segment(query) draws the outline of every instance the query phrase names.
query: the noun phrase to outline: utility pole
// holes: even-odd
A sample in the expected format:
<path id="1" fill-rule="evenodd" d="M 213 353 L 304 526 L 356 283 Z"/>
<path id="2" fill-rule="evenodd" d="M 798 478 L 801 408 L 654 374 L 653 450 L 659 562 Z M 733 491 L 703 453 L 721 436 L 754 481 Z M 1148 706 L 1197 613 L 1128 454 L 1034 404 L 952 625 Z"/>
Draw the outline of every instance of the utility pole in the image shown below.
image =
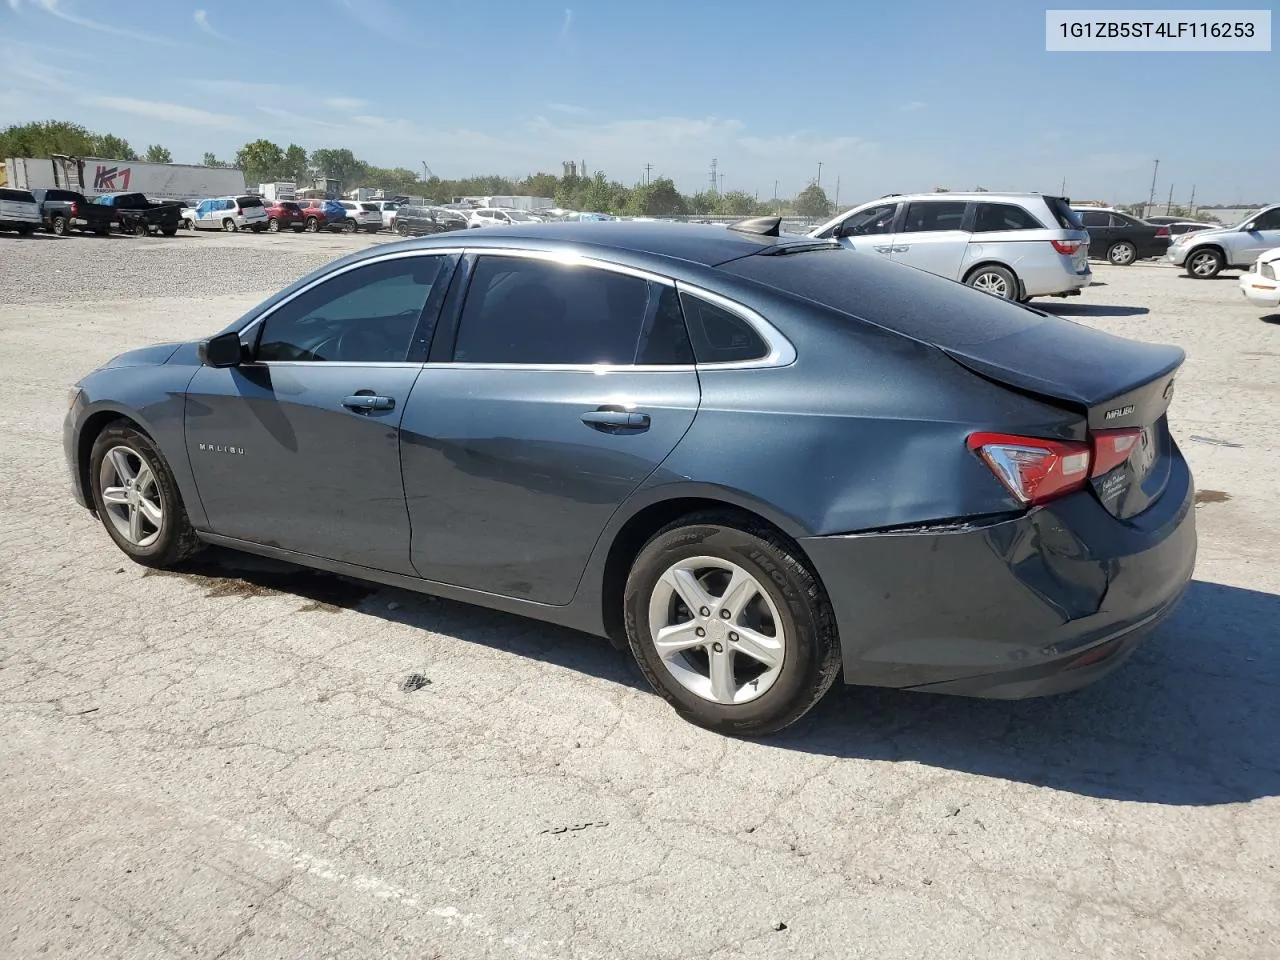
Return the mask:
<path id="1" fill-rule="evenodd" d="M 841 179 L 839 175 L 838 175 L 836 188 L 835 192 L 834 205 L 836 210 L 839 211 L 839 205 L 840 185 Z"/>
<path id="2" fill-rule="evenodd" d="M 1066 197 L 1066 180 L 1065 175 L 1061 183 L 1060 192 L 1060 196 Z"/>
<path id="3" fill-rule="evenodd" d="M 652 163 L 646 163 L 644 168 L 645 172 L 645 185 L 648 186 L 650 182 L 650 174 L 652 167 Z"/>
<path id="4" fill-rule="evenodd" d="M 710 175 L 710 192 L 715 195 L 718 191 L 717 159 L 713 158 L 711 162 Z"/>
<path id="5" fill-rule="evenodd" d="M 1166 206 L 1166 215 L 1170 215 L 1171 213 L 1174 188 L 1172 183 L 1169 190 L 1168 200 Z"/>
<path id="6" fill-rule="evenodd" d="M 820 160 L 817 165 L 817 177 L 815 183 L 820 189 L 821 177 L 821 172 L 823 164 Z"/>
<path id="7" fill-rule="evenodd" d="M 778 199 L 778 182 L 779 182 L 776 178 L 774 183 L 773 198 L 775 205 Z"/>
<path id="8" fill-rule="evenodd" d="M 719 175 L 719 192 L 723 194 L 723 183 L 725 175 L 721 172 Z"/>
<path id="9" fill-rule="evenodd" d="M 1196 188 L 1194 184 L 1193 186 L 1190 198 L 1188 210 L 1188 216 L 1190 217 L 1194 216 L 1195 208 L 1194 203 Z"/>
<path id="10" fill-rule="evenodd" d="M 1154 198 L 1157 179 L 1159 161 L 1157 157 L 1154 162 L 1153 175 L 1147 206 L 1144 210 L 1144 216 L 1149 214 L 1149 208 L 1154 205 Z"/>

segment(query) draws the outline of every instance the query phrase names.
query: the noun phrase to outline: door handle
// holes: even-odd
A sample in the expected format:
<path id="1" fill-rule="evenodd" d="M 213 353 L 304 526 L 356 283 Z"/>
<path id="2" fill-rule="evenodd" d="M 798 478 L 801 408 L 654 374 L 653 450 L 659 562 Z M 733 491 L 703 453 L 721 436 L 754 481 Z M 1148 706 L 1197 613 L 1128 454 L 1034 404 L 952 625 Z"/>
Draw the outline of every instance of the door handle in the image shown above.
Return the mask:
<path id="1" fill-rule="evenodd" d="M 639 431 L 647 430 L 651 423 L 649 415 L 628 410 L 617 405 L 607 405 L 582 413 L 580 418 L 583 423 L 602 432 Z"/>
<path id="2" fill-rule="evenodd" d="M 883 254 L 887 254 L 893 251 L 894 248 L 891 246 L 875 246 L 873 249 L 877 252 Z"/>
<path id="3" fill-rule="evenodd" d="M 891 250 L 896 253 L 901 253 L 909 251 L 911 249 L 909 245 L 892 246 Z"/>
<path id="4" fill-rule="evenodd" d="M 356 412 L 368 413 L 366 412 L 389 410 L 394 409 L 395 403 L 394 398 L 376 395 L 368 391 L 362 391 L 341 400 L 343 406 Z"/>

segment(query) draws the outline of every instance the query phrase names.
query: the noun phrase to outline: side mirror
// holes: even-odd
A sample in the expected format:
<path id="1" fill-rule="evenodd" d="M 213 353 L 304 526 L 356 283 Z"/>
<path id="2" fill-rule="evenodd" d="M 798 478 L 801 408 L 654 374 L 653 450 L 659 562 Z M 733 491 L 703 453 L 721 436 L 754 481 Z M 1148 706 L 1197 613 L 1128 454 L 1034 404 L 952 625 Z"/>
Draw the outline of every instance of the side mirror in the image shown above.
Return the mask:
<path id="1" fill-rule="evenodd" d="M 1256 232 L 1257 226 L 1255 221 L 1250 221 L 1243 226 L 1242 230 L 1246 232 Z"/>
<path id="2" fill-rule="evenodd" d="M 238 331 L 230 331 L 213 337 L 201 342 L 198 347 L 198 357 L 202 364 L 216 368 L 237 367 L 245 358 Z"/>

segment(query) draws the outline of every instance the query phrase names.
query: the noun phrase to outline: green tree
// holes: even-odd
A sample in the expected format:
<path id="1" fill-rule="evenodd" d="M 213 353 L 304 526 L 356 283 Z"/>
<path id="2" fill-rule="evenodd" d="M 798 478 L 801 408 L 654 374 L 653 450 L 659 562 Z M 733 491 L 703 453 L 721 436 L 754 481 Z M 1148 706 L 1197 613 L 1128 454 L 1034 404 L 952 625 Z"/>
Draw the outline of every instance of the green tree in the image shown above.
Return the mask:
<path id="1" fill-rule="evenodd" d="M 140 159 L 127 141 L 111 134 L 107 134 L 94 137 L 93 154 L 105 158 L 132 161 L 136 161 Z"/>
<path id="2" fill-rule="evenodd" d="M 94 155 L 98 137 L 81 125 L 63 121 L 50 120 L 11 125 L 0 131 L 0 157 L 21 157 L 46 158 L 56 154 L 76 156 Z"/>
<path id="3" fill-rule="evenodd" d="M 255 184 L 282 179 L 284 164 L 284 152 L 280 146 L 266 139 L 259 139 L 245 144 L 236 154 L 235 166 L 244 171 L 246 183 Z"/>
<path id="4" fill-rule="evenodd" d="M 743 191 L 729 191 L 721 196 L 719 209 L 722 214 L 734 216 L 747 216 L 756 212 L 757 204 L 753 196 Z"/>
<path id="5" fill-rule="evenodd" d="M 220 167 L 225 168 L 234 166 L 234 164 L 225 161 L 219 160 L 213 152 L 204 152 L 202 159 L 202 165 L 212 167 Z"/>
<path id="6" fill-rule="evenodd" d="M 168 164 L 173 162 L 172 156 L 169 150 L 162 145 L 157 144 L 153 144 L 148 146 L 145 157 L 146 161 L 152 163 L 161 163 Z"/>
<path id="7" fill-rule="evenodd" d="M 691 213 L 700 215 L 712 213 L 717 208 L 719 200 L 718 195 L 714 192 L 697 192 L 689 200 L 689 208 Z"/>
<path id="8" fill-rule="evenodd" d="M 291 143 L 284 152 L 281 172 L 282 179 L 296 183 L 305 182 L 309 177 L 309 160 L 307 151 L 297 144 Z"/>
<path id="9" fill-rule="evenodd" d="M 647 184 L 637 184 L 631 191 L 624 212 L 636 216 L 674 216 L 686 214 L 688 210 L 688 203 L 669 178 L 659 178 Z"/>
<path id="10" fill-rule="evenodd" d="M 559 179 L 555 175 L 543 172 L 539 172 L 528 176 L 517 185 L 519 192 L 524 195 L 555 198 L 559 183 Z"/>
<path id="11" fill-rule="evenodd" d="M 355 157 L 351 150 L 346 148 L 323 148 L 312 151 L 311 162 L 318 176 L 340 180 L 345 185 L 358 179 L 364 172 L 366 165 Z"/>
<path id="12" fill-rule="evenodd" d="M 824 190 L 816 184 L 810 184 L 795 198 L 794 207 L 797 214 L 802 217 L 813 218 L 829 216 L 831 204 Z"/>

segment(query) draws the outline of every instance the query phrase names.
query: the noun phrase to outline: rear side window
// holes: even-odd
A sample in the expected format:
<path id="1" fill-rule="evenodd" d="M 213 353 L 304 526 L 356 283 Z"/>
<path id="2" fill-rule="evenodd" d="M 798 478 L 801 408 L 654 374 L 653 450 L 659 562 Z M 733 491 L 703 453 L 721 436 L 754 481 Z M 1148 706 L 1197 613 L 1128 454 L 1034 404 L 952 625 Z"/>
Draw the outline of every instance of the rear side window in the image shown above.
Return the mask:
<path id="1" fill-rule="evenodd" d="M 1060 228 L 1070 230 L 1076 230 L 1083 229 L 1078 214 L 1072 210 L 1067 200 L 1061 197 L 1043 197 L 1044 201 Z"/>
<path id="2" fill-rule="evenodd" d="M 994 232 L 1031 229 L 1043 229 L 1043 225 L 1029 212 L 1017 204 L 994 203 L 979 203 L 977 207 L 973 232 Z"/>
<path id="3" fill-rule="evenodd" d="M 238 202 L 241 207 L 262 207 L 263 205 L 261 199 L 255 196 L 247 196 L 243 197 L 239 197 Z"/>
<path id="4" fill-rule="evenodd" d="M 908 204 L 905 220 L 902 230 L 908 232 L 952 231 L 961 229 L 965 211 L 966 203 L 962 201 L 919 201 Z"/>
<path id="5" fill-rule="evenodd" d="M 667 286 L 611 271 L 523 258 L 481 257 L 475 267 L 460 319 L 453 360 L 462 363 L 576 365 L 624 365 L 692 362 L 672 290 Z"/>
<path id="6" fill-rule="evenodd" d="M 35 199 L 33 195 L 30 191 L 11 188 L 0 188 L 0 200 L 4 200 L 13 202 L 36 203 Z"/>
<path id="7" fill-rule="evenodd" d="M 1110 215 L 1106 212 L 1094 211 L 1090 211 L 1079 214 L 1081 221 L 1086 228 L 1104 228 L 1111 226 L 1111 220 Z"/>
<path id="8" fill-rule="evenodd" d="M 765 358 L 769 352 L 768 345 L 750 323 L 742 317 L 695 295 L 684 293 L 680 297 L 695 357 L 699 364 L 742 362 Z"/>

